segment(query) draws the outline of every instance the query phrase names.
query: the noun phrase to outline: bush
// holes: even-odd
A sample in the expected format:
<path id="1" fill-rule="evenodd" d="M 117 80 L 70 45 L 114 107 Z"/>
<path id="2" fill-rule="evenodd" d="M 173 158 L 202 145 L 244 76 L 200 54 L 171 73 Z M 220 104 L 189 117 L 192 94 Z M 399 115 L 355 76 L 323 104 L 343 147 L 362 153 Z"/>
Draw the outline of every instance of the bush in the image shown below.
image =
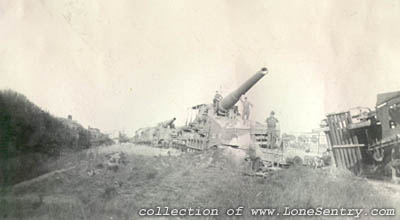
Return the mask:
<path id="1" fill-rule="evenodd" d="M 31 174 L 36 172 L 39 166 L 49 158 L 58 156 L 63 151 L 73 151 L 90 148 L 91 144 L 90 132 L 75 122 L 74 126 L 70 127 L 67 120 L 57 118 L 44 111 L 30 101 L 23 95 L 11 90 L 1 90 L 0 94 L 0 179 L 2 184 L 12 184 L 32 176 Z M 39 160 L 38 160 L 28 155 L 41 155 Z"/>

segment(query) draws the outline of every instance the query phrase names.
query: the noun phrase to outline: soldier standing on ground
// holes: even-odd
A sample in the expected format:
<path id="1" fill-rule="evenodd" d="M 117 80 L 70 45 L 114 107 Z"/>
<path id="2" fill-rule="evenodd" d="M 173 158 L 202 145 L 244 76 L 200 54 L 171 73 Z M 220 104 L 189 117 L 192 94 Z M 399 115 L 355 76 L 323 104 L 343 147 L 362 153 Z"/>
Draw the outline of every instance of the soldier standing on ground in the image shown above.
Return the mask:
<path id="1" fill-rule="evenodd" d="M 250 111 L 250 107 L 253 107 L 252 103 L 250 103 L 247 99 L 247 97 L 245 97 L 243 101 L 242 97 L 240 100 L 241 101 L 243 106 L 242 118 L 245 122 L 246 121 L 249 119 Z"/>

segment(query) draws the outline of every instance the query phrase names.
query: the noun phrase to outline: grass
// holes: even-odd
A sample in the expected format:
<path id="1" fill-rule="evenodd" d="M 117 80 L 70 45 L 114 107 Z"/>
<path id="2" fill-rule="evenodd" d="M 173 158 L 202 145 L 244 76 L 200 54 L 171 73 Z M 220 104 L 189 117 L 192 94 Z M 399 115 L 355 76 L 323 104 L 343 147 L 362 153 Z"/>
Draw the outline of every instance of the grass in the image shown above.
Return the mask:
<path id="1" fill-rule="evenodd" d="M 248 208 L 261 208 L 268 207 L 282 208 L 286 206 L 300 208 L 333 207 L 331 208 L 349 207 L 362 208 L 366 209 L 380 207 L 400 207 L 386 198 L 365 180 L 344 172 L 296 167 L 275 172 L 267 178 L 251 177 L 242 174 L 249 171 L 247 165 L 237 163 L 224 156 L 220 150 L 211 150 L 203 153 L 189 153 L 178 156 L 142 156 L 131 154 L 127 156 L 128 162 L 115 172 L 98 165 L 104 163 L 104 157 L 101 153 L 87 154 L 78 154 L 73 160 L 69 157 L 63 162 L 72 161 L 77 164 L 77 168 L 50 178 L 38 183 L 9 192 L 0 202 L 0 219 L 94 219 L 139 219 L 138 210 L 145 207 L 155 207 L 186 208 L 190 207 L 219 208 L 221 213 L 213 219 L 228 219 L 223 213 L 227 208 L 245 206 L 244 215 L 235 219 L 263 219 L 251 216 Z M 99 167 L 99 173 L 93 176 L 88 176 L 87 171 Z M 298 216 L 293 219 L 303 219 Z M 325 219 L 335 219 L 333 216 Z M 267 219 L 279 218 L 275 216 Z M 203 219 L 196 217 L 192 219 Z"/>

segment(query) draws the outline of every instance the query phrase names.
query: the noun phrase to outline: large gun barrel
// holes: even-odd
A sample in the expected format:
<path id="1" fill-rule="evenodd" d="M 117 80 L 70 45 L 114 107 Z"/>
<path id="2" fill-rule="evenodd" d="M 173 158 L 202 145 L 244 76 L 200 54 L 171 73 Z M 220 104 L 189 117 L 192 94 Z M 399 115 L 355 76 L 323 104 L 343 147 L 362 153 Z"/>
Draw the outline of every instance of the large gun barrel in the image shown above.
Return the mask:
<path id="1" fill-rule="evenodd" d="M 175 117 L 171 119 L 161 123 L 161 126 L 165 128 L 166 128 L 172 125 L 176 119 Z"/>
<path id="2" fill-rule="evenodd" d="M 226 112 L 236 104 L 239 100 L 242 95 L 243 95 L 252 87 L 263 77 L 268 73 L 268 69 L 264 67 L 249 79 L 245 82 L 238 88 L 222 99 L 219 104 L 218 109 L 219 112 L 224 113 Z"/>

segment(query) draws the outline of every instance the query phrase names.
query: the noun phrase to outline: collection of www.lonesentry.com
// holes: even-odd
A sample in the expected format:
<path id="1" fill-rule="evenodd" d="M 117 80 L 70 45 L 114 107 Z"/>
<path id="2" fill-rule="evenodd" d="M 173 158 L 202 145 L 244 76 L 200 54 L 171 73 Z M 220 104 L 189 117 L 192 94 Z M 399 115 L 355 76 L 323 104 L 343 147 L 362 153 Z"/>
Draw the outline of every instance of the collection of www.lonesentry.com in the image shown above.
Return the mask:
<path id="1" fill-rule="evenodd" d="M 283 209 L 271 208 L 251 208 L 247 209 L 250 215 L 255 216 L 344 216 L 358 218 L 363 215 L 368 216 L 395 216 L 397 211 L 393 208 L 376 208 L 372 209 L 352 208 L 325 208 L 321 207 L 313 208 L 296 208 L 284 207 Z M 246 209 L 240 206 L 241 207 L 227 209 L 221 212 L 221 210 L 216 208 L 173 208 L 165 207 L 145 208 L 141 208 L 138 212 L 139 216 L 217 216 L 221 215 L 230 216 L 243 216 Z"/>

